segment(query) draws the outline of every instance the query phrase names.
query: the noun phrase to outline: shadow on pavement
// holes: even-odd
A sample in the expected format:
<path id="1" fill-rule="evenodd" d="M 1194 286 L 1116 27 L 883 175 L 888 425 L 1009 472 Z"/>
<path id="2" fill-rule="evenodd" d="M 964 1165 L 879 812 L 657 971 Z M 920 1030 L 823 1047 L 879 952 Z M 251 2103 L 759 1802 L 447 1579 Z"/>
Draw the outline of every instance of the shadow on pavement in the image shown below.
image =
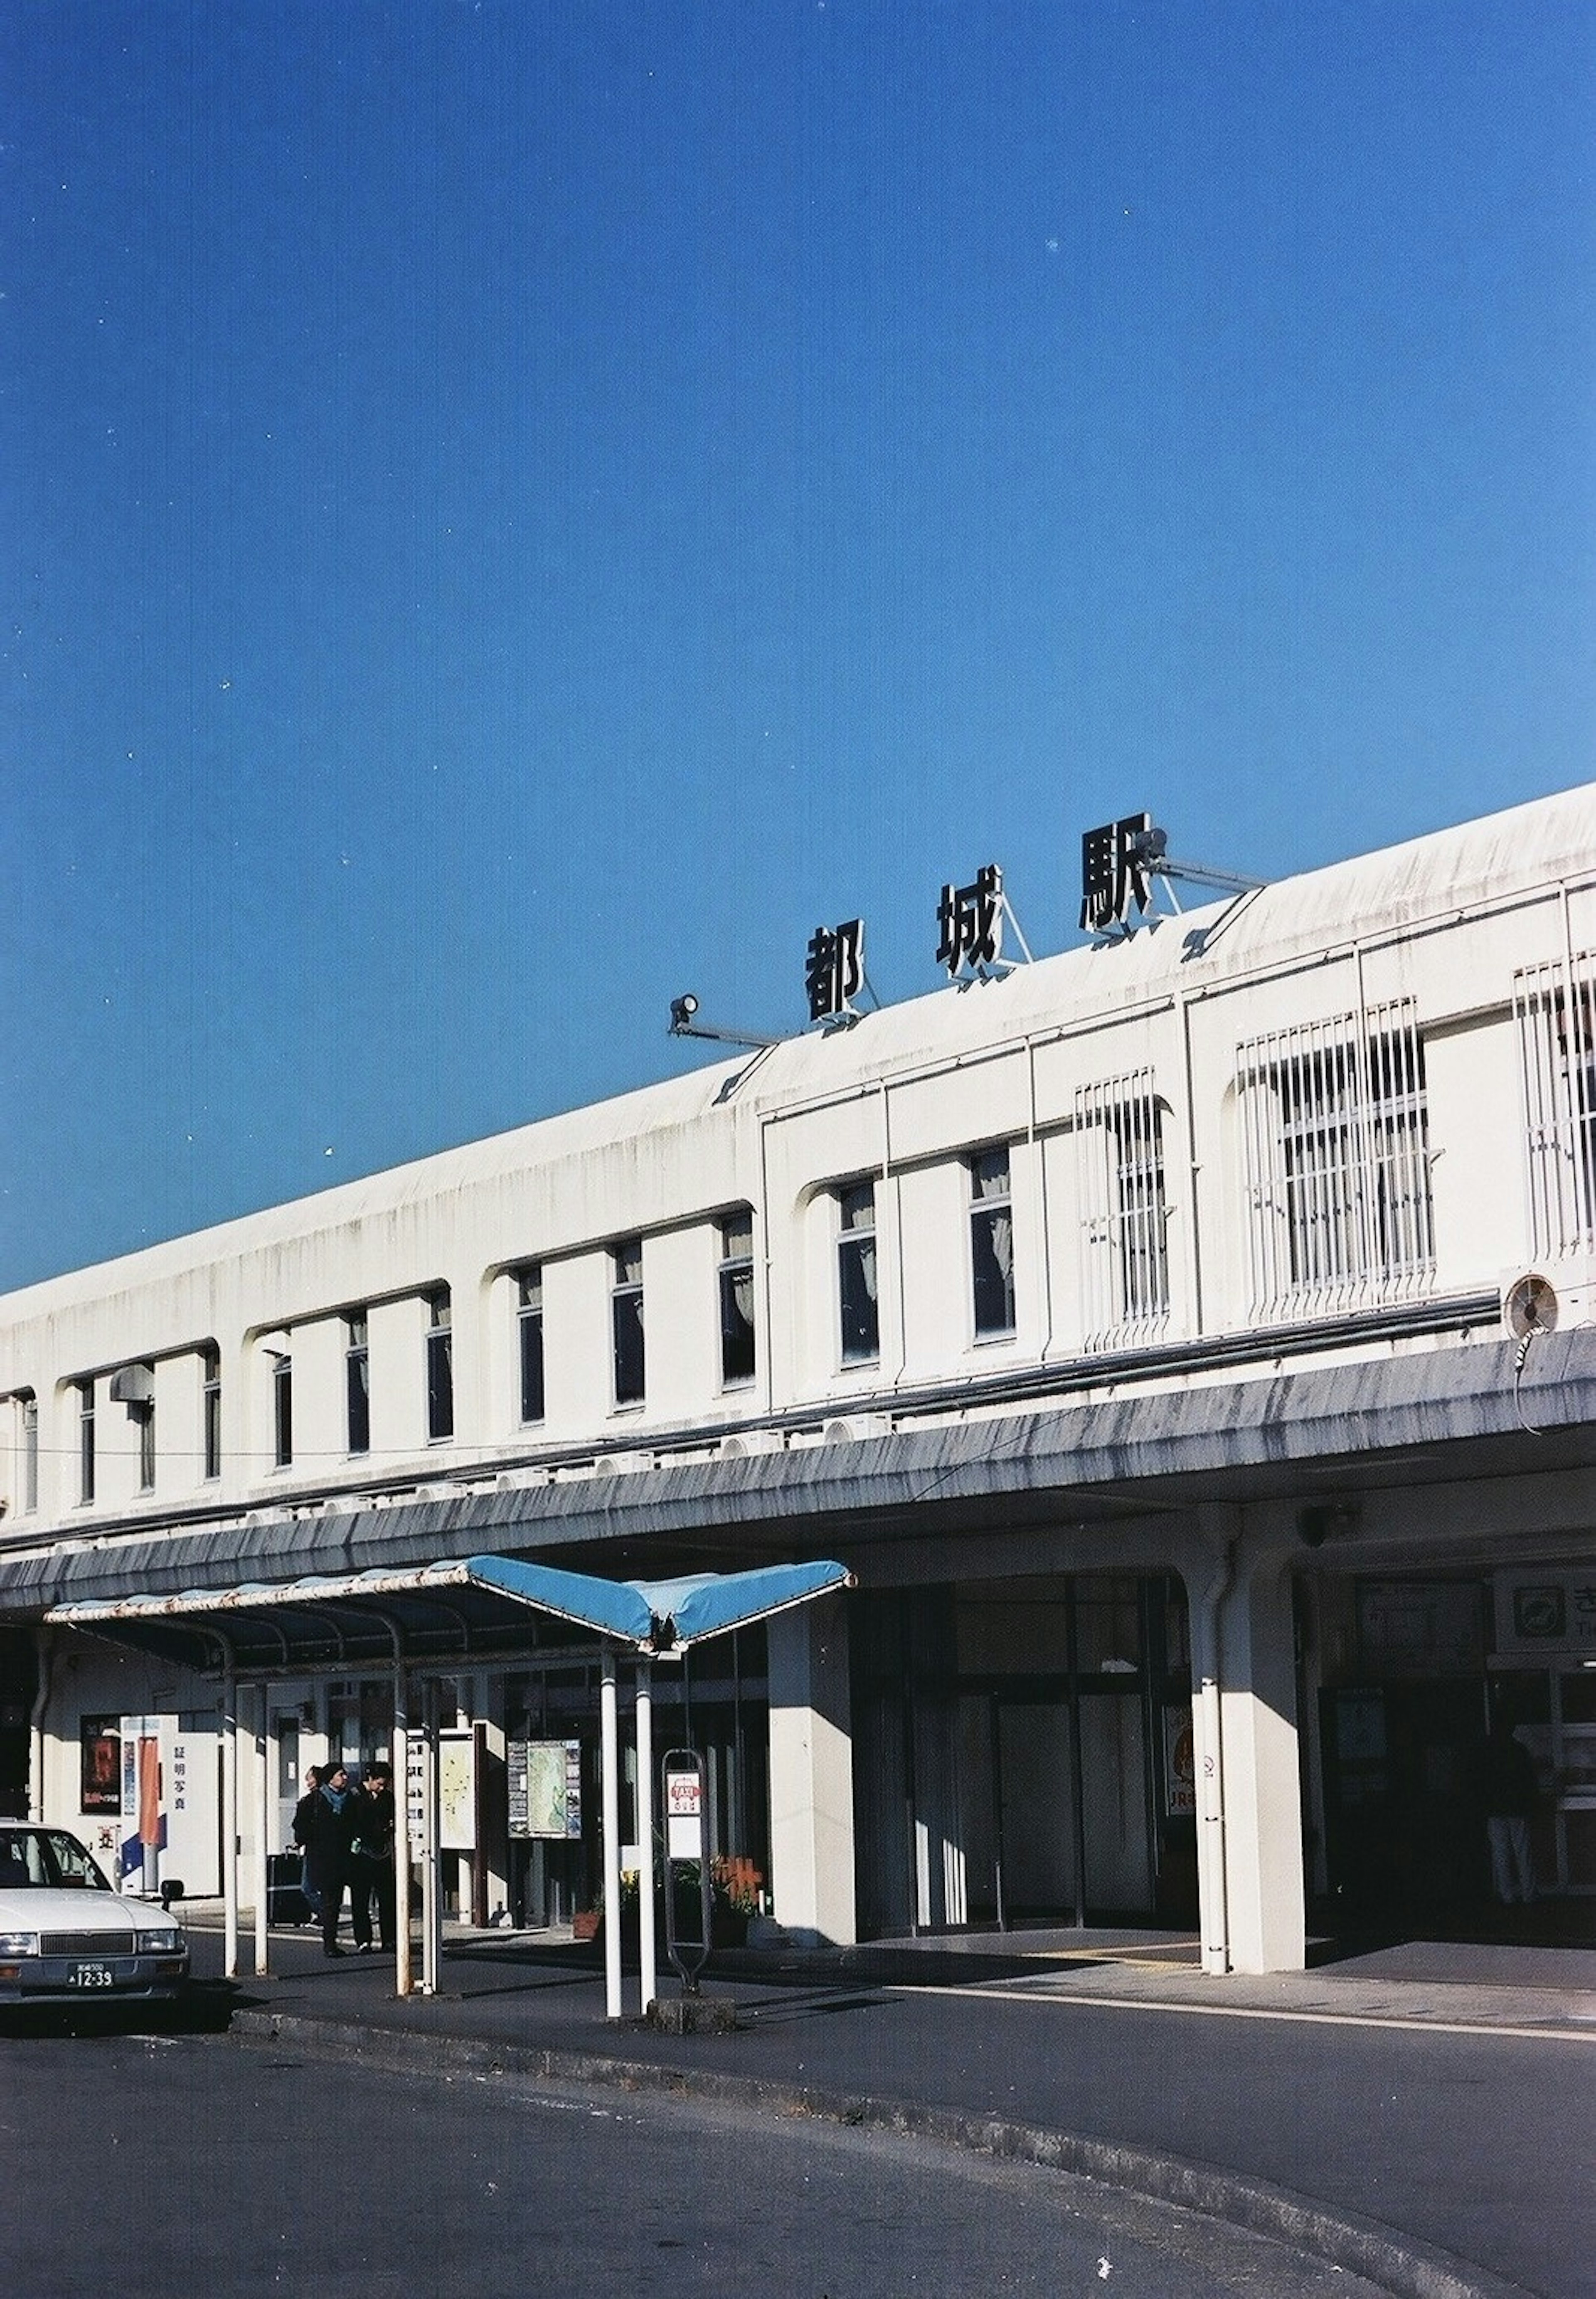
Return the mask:
<path id="1" fill-rule="evenodd" d="M 187 1982 L 173 1998 L 126 2000 L 110 2004 L 0 2006 L 0 2033 L 14 2038 L 70 2039 L 81 2037 L 210 2035 L 226 2033 L 236 2012 L 259 2006 L 263 2000 L 227 1981 L 201 1980 Z"/>

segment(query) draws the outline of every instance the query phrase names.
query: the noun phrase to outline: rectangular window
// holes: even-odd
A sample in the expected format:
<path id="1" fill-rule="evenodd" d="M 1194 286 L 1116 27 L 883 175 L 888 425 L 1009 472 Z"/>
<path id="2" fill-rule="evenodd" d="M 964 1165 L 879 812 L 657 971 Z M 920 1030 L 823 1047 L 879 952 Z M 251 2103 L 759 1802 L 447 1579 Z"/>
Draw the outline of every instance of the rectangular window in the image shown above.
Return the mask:
<path id="1" fill-rule="evenodd" d="M 25 1393 L 19 1400 L 22 1457 L 21 1483 L 21 1506 L 26 1513 L 37 1512 L 38 1503 L 39 1423 L 37 1397 Z"/>
<path id="2" fill-rule="evenodd" d="M 94 1380 L 88 1379 L 78 1382 L 79 1411 L 79 1503 L 85 1505 L 94 1502 L 96 1489 L 96 1389 Z"/>
<path id="3" fill-rule="evenodd" d="M 841 1358 L 844 1365 L 873 1362 L 879 1357 L 879 1333 L 875 1199 L 873 1184 L 864 1183 L 837 1192 L 839 1233 L 837 1246 Z"/>
<path id="4" fill-rule="evenodd" d="M 275 1464 L 279 1467 L 289 1465 L 293 1459 L 292 1357 L 286 1353 L 276 1353 L 272 1375 L 275 1451 Z"/>
<path id="5" fill-rule="evenodd" d="M 1350 1307 L 1418 1293 L 1433 1275 L 1434 1262 L 1423 1044 L 1409 1001 L 1372 1010 L 1362 1024 L 1352 1014 L 1268 1035 L 1239 1049 L 1238 1083 L 1249 1202 L 1254 1310 L 1266 1315 Z"/>
<path id="6" fill-rule="evenodd" d="M 534 1265 L 517 1274 L 520 1418 L 523 1424 L 541 1422 L 545 1416 L 543 1283 L 541 1265 Z"/>
<path id="7" fill-rule="evenodd" d="M 1549 1259 L 1596 1251 L 1596 951 L 1576 954 L 1569 966 L 1559 961 L 1522 970 L 1515 976 L 1515 1006 L 1530 1189 L 1531 1252 Z"/>
<path id="8" fill-rule="evenodd" d="M 971 1284 L 974 1329 L 977 1339 L 1010 1337 L 1015 1330 L 1015 1291 L 1010 1151 L 1004 1148 L 976 1154 L 969 1158 Z"/>
<path id="9" fill-rule="evenodd" d="M 753 1381 L 756 1366 L 752 1212 L 746 1209 L 726 1218 L 720 1224 L 721 1256 L 719 1272 L 719 1300 L 721 1343 L 721 1372 L 723 1387 L 738 1386 Z"/>
<path id="10" fill-rule="evenodd" d="M 1151 1069 L 1142 1069 L 1076 1091 L 1074 1119 L 1081 1214 L 1083 1302 L 1085 1346 L 1090 1349 L 1130 1345 L 1154 1338 L 1165 1326 L 1168 1308 L 1168 1218 L 1163 1140 L 1163 1112 Z"/>
<path id="11" fill-rule="evenodd" d="M 426 1340 L 426 1360 L 428 1398 L 428 1434 L 429 1442 L 451 1439 L 454 1428 L 451 1309 L 451 1298 L 447 1288 L 440 1288 L 429 1297 L 430 1321 Z"/>
<path id="12" fill-rule="evenodd" d="M 615 1400 L 618 1406 L 641 1402 L 644 1396 L 645 1367 L 644 1350 L 642 1241 L 636 1238 L 612 1248 L 612 1291 L 611 1298 Z"/>
<path id="13" fill-rule="evenodd" d="M 221 1395 L 220 1351 L 213 1347 L 206 1347 L 201 1353 L 204 1477 L 208 1481 L 220 1478 L 221 1465 Z"/>
<path id="14" fill-rule="evenodd" d="M 347 1450 L 351 1456 L 365 1455 L 370 1448 L 369 1327 L 367 1312 L 362 1309 L 350 1312 L 346 1319 L 345 1374 Z"/>

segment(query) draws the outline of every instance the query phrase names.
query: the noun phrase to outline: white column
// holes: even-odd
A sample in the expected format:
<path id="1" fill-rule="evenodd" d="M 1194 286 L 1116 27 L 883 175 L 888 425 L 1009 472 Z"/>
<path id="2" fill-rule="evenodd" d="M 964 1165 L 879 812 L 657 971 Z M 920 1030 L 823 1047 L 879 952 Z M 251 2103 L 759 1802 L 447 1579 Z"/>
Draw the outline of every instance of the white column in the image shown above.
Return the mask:
<path id="1" fill-rule="evenodd" d="M 1234 1531 L 1202 1564 L 1186 1570 L 1191 1614 L 1200 1898 L 1203 1969 L 1213 1973 L 1301 1970 L 1305 1963 L 1305 1904 L 1291 1579 L 1279 1546 Z"/>
<path id="2" fill-rule="evenodd" d="M 1222 1606 L 1221 1637 L 1226 1663 L 1221 1697 L 1226 1801 L 1226 1883 L 1232 1969 L 1244 1974 L 1300 1970 L 1305 1967 L 1306 1919 L 1291 1576 L 1277 1556 L 1239 1580 Z"/>
<path id="3" fill-rule="evenodd" d="M 640 2012 L 646 2016 L 656 1993 L 655 1876 L 653 1806 L 653 1764 L 652 1715 L 652 1662 L 645 1657 L 638 1662 L 636 1682 L 636 1739 L 637 1780 L 637 1826 L 639 1857 Z"/>
<path id="4" fill-rule="evenodd" d="M 409 1767 L 411 1736 L 409 1724 L 407 1674 L 402 1664 L 395 1663 L 394 1685 L 393 1782 L 395 1804 L 395 1994 L 403 1998 L 412 1992 L 413 1982 L 411 1907 L 411 1860 Z"/>
<path id="5" fill-rule="evenodd" d="M 618 2021 L 622 2015 L 619 1830 L 619 1743 L 615 1655 L 612 1648 L 605 1646 L 602 1657 L 601 1691 L 602 1825 L 602 1903 L 603 1909 L 606 2017 Z"/>
<path id="6" fill-rule="evenodd" d="M 254 1967 L 257 1977 L 270 1974 L 269 1905 L 267 1862 L 271 1834 L 271 1766 L 270 1686 L 263 1681 L 258 1688 L 258 1723 L 253 1739 L 252 1802 L 254 1808 L 254 1838 L 252 1870 L 254 1917 Z"/>
<path id="7" fill-rule="evenodd" d="M 229 1979 L 237 1979 L 239 1968 L 238 1810 L 237 1688 L 230 1663 L 224 1672 L 222 1689 L 222 1880 L 224 1901 L 224 1973 Z"/>
<path id="8" fill-rule="evenodd" d="M 772 1618 L 768 1623 L 771 1860 L 775 1916 L 796 1942 L 808 1946 L 852 1944 L 857 1936 L 851 1716 L 845 1598 L 837 1593 Z"/>
<path id="9" fill-rule="evenodd" d="M 422 1963 L 421 1993 L 429 1996 L 437 1995 L 441 1974 L 442 1930 L 438 1742 L 439 1739 L 439 1688 L 436 1678 L 427 1681 L 424 1693 L 423 1751 L 423 1825 L 421 1894 Z"/>

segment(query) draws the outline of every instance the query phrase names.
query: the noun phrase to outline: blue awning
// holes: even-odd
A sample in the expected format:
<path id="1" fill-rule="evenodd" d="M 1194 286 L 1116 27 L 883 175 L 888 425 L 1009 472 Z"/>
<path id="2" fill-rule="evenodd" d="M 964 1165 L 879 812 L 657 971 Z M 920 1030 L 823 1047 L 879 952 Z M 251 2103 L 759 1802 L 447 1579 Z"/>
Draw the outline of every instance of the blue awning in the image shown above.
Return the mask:
<path id="1" fill-rule="evenodd" d="M 495 1555 L 467 1559 L 464 1570 L 476 1585 L 495 1589 L 552 1615 L 653 1652 L 681 1653 L 698 1641 L 752 1624 L 848 1582 L 848 1568 L 831 1561 L 757 1568 L 733 1574 L 702 1574 L 668 1581 L 616 1582 Z"/>

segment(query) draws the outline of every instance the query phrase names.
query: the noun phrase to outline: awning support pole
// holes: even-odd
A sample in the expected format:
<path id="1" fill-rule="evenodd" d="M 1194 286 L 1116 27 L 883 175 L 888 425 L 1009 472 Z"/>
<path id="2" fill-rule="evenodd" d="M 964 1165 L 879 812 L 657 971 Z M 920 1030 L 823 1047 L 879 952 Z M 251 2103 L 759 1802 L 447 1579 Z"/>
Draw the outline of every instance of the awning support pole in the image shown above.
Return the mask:
<path id="1" fill-rule="evenodd" d="M 411 1906 L 411 1860 L 410 1794 L 410 1733 L 407 1711 L 408 1691 L 406 1670 L 396 1656 L 395 1667 L 393 1754 L 395 1817 L 394 1854 L 395 1870 L 395 1995 L 408 1997 L 413 1991 Z"/>
<path id="2" fill-rule="evenodd" d="M 428 1679 L 424 1689 L 423 1758 L 425 1824 L 423 1833 L 421 1894 L 422 1940 L 421 1993 L 431 1997 L 439 1992 L 442 1946 L 438 1740 L 439 1689 L 436 1679 Z"/>
<path id="3" fill-rule="evenodd" d="M 637 1830 L 640 1862 L 639 1883 L 640 2010 L 645 2018 L 656 1995 L 655 1874 L 653 1811 L 653 1770 L 652 1711 L 652 1662 L 645 1657 L 638 1663 L 636 1680 L 636 1732 L 637 1799 Z"/>
<path id="4" fill-rule="evenodd" d="M 604 1646 L 601 1664 L 602 1849 L 602 1903 L 603 1913 L 606 2018 L 617 2021 L 622 2017 L 619 1750 L 616 1662 L 613 1647 Z"/>
<path id="5" fill-rule="evenodd" d="M 263 1680 L 258 1687 L 258 1725 L 253 1739 L 254 1775 L 254 1836 L 252 1881 L 254 1918 L 254 1966 L 256 1976 L 270 1975 L 269 1928 L 268 1855 L 270 1839 L 270 1763 L 269 1684 Z"/>
<path id="6" fill-rule="evenodd" d="M 224 1974 L 229 1981 L 237 1979 L 239 1971 L 239 1912 L 238 1864 L 240 1849 L 238 1815 L 237 1687 L 229 1655 L 222 1679 L 222 1879 L 224 1899 Z"/>

